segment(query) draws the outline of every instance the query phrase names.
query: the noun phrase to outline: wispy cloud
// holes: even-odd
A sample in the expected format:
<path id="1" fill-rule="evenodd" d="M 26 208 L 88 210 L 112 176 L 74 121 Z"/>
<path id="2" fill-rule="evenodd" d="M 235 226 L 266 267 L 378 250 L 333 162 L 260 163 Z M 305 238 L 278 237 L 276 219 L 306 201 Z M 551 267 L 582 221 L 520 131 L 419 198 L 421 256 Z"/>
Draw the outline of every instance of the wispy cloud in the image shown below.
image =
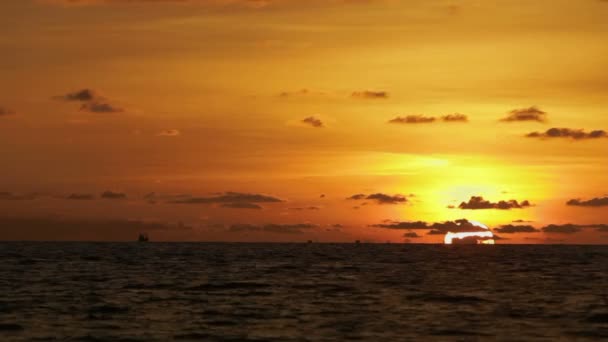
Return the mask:
<path id="1" fill-rule="evenodd" d="M 588 200 L 574 199 L 568 200 L 567 205 L 571 206 L 592 207 L 599 207 L 608 206 L 608 197 L 603 197 L 599 198 L 595 198 Z"/>
<path id="2" fill-rule="evenodd" d="M 300 121 L 303 123 L 303 124 L 311 126 L 315 128 L 320 128 L 324 127 L 324 126 L 323 122 L 319 119 L 313 116 L 309 117 L 308 117 Z"/>
<path id="3" fill-rule="evenodd" d="M 520 209 L 527 208 L 531 206 L 530 201 L 526 200 L 519 202 L 516 200 L 507 200 L 509 201 L 502 200 L 498 202 L 493 202 L 486 200 L 481 196 L 472 196 L 468 202 L 462 202 L 458 208 L 463 209 L 477 210 L 486 209 L 498 209 L 503 210 L 516 209 Z"/>
<path id="4" fill-rule="evenodd" d="M 362 91 L 356 91 L 351 94 L 352 99 L 353 98 L 360 99 L 386 99 L 389 97 L 389 93 L 385 91 L 379 91 L 366 90 Z"/>
<path id="5" fill-rule="evenodd" d="M 512 110 L 506 117 L 500 120 L 504 122 L 511 122 L 532 121 L 539 122 L 543 123 L 547 121 L 547 113 L 541 110 L 535 106 L 531 106 L 533 107 Z"/>
<path id="6" fill-rule="evenodd" d="M 552 128 L 544 132 L 533 132 L 526 135 L 526 137 L 531 138 L 550 139 L 557 138 L 579 140 L 586 140 L 604 138 L 608 138 L 608 133 L 603 130 L 596 130 L 588 132 L 582 129 L 558 128 Z"/>

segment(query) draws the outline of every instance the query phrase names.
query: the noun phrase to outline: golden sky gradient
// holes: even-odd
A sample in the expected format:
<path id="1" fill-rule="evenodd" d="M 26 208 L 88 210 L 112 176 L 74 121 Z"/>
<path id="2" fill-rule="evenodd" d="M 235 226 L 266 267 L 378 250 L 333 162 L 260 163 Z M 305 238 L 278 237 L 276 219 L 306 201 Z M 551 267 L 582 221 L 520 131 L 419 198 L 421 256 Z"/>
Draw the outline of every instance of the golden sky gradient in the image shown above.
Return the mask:
<path id="1" fill-rule="evenodd" d="M 608 2 L 599 0 L 503 1 L 292 0 L 137 0 L 57 1 L 12 0 L 0 2 L 0 222 L 0 239 L 130 240 L 143 228 L 156 240 L 237 241 L 378 241 L 427 243 L 443 241 L 441 235 L 428 234 L 433 223 L 465 218 L 486 223 L 502 238 L 499 243 L 608 243 L 608 27 Z M 111 228 L 107 220 L 158 223 L 158 227 L 129 225 L 124 229 Z M 512 234 L 505 225 L 530 226 Z M 408 224 L 419 220 L 429 224 L 423 229 Z M 480 205 L 468 201 L 480 195 L 486 202 Z"/>

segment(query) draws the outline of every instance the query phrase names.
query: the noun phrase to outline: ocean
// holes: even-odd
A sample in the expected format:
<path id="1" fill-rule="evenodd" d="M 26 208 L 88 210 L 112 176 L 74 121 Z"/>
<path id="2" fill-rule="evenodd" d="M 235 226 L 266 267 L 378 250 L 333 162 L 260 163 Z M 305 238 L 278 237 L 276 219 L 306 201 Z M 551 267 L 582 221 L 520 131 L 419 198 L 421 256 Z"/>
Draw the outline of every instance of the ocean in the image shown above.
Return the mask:
<path id="1" fill-rule="evenodd" d="M 202 341 L 333 341 L 352 340 L 371 341 L 572 340 L 608 340 L 608 246 L 522 245 L 460 246 L 391 244 L 275 244 L 167 243 L 100 243 L 10 242 L 0 244 L 0 340 L 151 341 L 181 340 Z"/>

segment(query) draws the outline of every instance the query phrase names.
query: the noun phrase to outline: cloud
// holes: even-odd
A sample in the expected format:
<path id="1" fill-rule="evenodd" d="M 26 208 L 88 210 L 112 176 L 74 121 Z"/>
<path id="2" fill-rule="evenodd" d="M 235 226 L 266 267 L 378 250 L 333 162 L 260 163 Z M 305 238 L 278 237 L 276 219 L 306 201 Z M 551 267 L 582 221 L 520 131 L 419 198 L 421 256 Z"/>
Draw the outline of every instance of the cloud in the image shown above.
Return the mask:
<path id="1" fill-rule="evenodd" d="M 258 205 L 253 203 L 241 202 L 238 202 L 234 203 L 227 203 L 220 205 L 225 208 L 238 209 L 252 209 L 259 210 L 263 209 L 262 207 Z"/>
<path id="2" fill-rule="evenodd" d="M 597 207 L 608 206 L 608 197 L 604 197 L 600 198 L 594 198 L 589 200 L 573 199 L 569 200 L 566 205 L 572 206 L 593 207 Z"/>
<path id="3" fill-rule="evenodd" d="M 101 100 L 93 100 L 93 101 L 85 103 L 81 106 L 80 111 L 86 111 L 94 113 L 119 113 L 124 111 L 124 109 L 103 101 Z"/>
<path id="4" fill-rule="evenodd" d="M 167 129 L 169 130 L 164 130 L 158 133 L 157 136 L 166 137 L 171 137 L 180 136 L 181 134 L 180 130 L 174 129 Z"/>
<path id="5" fill-rule="evenodd" d="M 466 115 L 457 113 L 453 113 L 455 114 L 451 114 L 442 116 L 442 120 L 445 122 L 468 122 L 468 118 Z"/>
<path id="6" fill-rule="evenodd" d="M 460 219 L 453 221 L 447 221 L 439 223 L 435 223 L 429 227 L 433 229 L 429 233 L 430 235 L 437 234 L 445 234 L 448 232 L 458 233 L 461 232 L 482 232 L 488 230 L 483 228 L 475 225 L 470 222 L 466 219 Z"/>
<path id="7" fill-rule="evenodd" d="M 433 223 L 429 223 L 422 221 L 410 221 L 412 222 L 404 221 L 405 222 L 391 221 L 385 222 L 381 224 L 371 225 L 371 227 L 388 229 L 419 230 L 429 230 L 428 235 L 444 235 L 448 232 L 452 232 L 456 233 L 461 232 L 469 232 L 486 231 L 486 229 L 474 225 L 469 221 L 465 219 L 460 219 L 458 220 Z"/>
<path id="8" fill-rule="evenodd" d="M 556 225 L 552 224 L 542 228 L 542 231 L 545 233 L 569 234 L 572 234 L 580 232 L 582 230 L 582 226 L 572 224 Z"/>
<path id="9" fill-rule="evenodd" d="M 320 210 L 320 208 L 315 206 L 311 206 L 307 207 L 296 207 L 288 208 L 289 210 L 300 211 L 308 210 L 315 211 Z"/>
<path id="10" fill-rule="evenodd" d="M 508 122 L 533 121 L 545 123 L 547 119 L 546 120 L 547 113 L 541 110 L 535 106 L 531 106 L 533 107 L 512 110 L 506 117 L 499 121 Z"/>
<path id="11" fill-rule="evenodd" d="M 458 208 L 463 209 L 477 210 L 484 209 L 497 209 L 504 210 L 517 209 L 521 209 L 526 208 L 531 206 L 530 202 L 526 200 L 519 202 L 515 200 L 504 201 L 504 200 L 495 203 L 485 200 L 480 196 L 472 196 L 468 202 L 462 202 Z"/>
<path id="12" fill-rule="evenodd" d="M 420 221 L 409 222 L 405 221 L 406 222 L 387 222 L 380 224 L 372 225 L 371 227 L 390 229 L 430 229 L 428 222 Z"/>
<path id="13" fill-rule="evenodd" d="M 80 109 L 80 111 L 86 111 L 94 113 L 117 113 L 124 112 L 124 109 L 111 103 L 97 92 L 91 89 L 86 88 L 80 90 L 68 93 L 64 95 L 54 97 L 53 99 L 74 102 L 82 102 Z"/>
<path id="14" fill-rule="evenodd" d="M 92 200 L 96 197 L 94 195 L 90 194 L 85 194 L 73 193 L 66 197 L 66 199 L 73 200 Z"/>
<path id="15" fill-rule="evenodd" d="M 65 95 L 60 96 L 56 96 L 55 99 L 62 99 L 66 101 L 73 101 L 86 102 L 91 101 L 99 97 L 97 93 L 94 90 L 90 89 L 83 89 L 73 92 L 69 93 Z"/>
<path id="16" fill-rule="evenodd" d="M 352 99 L 353 98 L 362 99 L 386 99 L 389 97 L 389 93 L 385 91 L 377 91 L 366 90 L 362 91 L 356 91 L 351 94 Z"/>
<path id="17" fill-rule="evenodd" d="M 604 138 L 608 138 L 608 133 L 603 130 L 596 130 L 588 132 L 582 129 L 558 128 L 552 128 L 544 132 L 533 132 L 526 135 L 526 137 L 531 138 L 539 138 L 544 139 L 559 138 L 579 140 L 595 139 Z"/>
<path id="18" fill-rule="evenodd" d="M 422 237 L 415 232 L 406 232 L 408 233 L 404 233 L 403 236 L 405 238 L 418 238 Z"/>
<path id="19" fill-rule="evenodd" d="M 227 203 L 274 203 L 283 202 L 283 200 L 270 196 L 259 194 L 255 194 L 232 192 L 227 192 L 218 196 L 208 197 L 196 197 L 184 196 L 184 198 L 179 198 L 169 201 L 169 203 L 176 204 L 204 204 Z"/>
<path id="20" fill-rule="evenodd" d="M 0 106 L 0 117 L 5 116 L 13 115 L 16 113 L 13 110 Z"/>
<path id="21" fill-rule="evenodd" d="M 389 195 L 381 193 L 376 193 L 368 195 L 362 194 L 358 194 L 348 197 L 347 200 L 372 200 L 379 204 L 399 204 L 408 202 L 405 196 L 399 194 L 395 195 Z"/>
<path id="22" fill-rule="evenodd" d="M 100 196 L 101 198 L 106 199 L 126 199 L 127 197 L 128 196 L 124 193 L 109 191 L 104 191 Z"/>
<path id="23" fill-rule="evenodd" d="M 263 225 L 241 224 L 235 224 L 229 227 L 228 231 L 233 233 L 250 232 L 264 232 L 286 234 L 301 234 L 311 230 L 319 226 L 307 223 L 302 223 L 300 224 L 271 224 Z"/>
<path id="24" fill-rule="evenodd" d="M 399 116 L 388 121 L 388 123 L 395 124 L 415 124 L 428 123 L 432 123 L 436 121 L 436 117 L 429 117 L 422 115 L 410 115 L 403 117 Z"/>
<path id="25" fill-rule="evenodd" d="M 309 125 L 315 128 L 321 128 L 324 126 L 323 122 L 319 119 L 312 116 L 301 120 L 301 122 L 307 125 Z"/>
<path id="26" fill-rule="evenodd" d="M 33 193 L 29 194 L 16 194 L 9 192 L 0 192 L 0 200 L 13 201 L 30 200 L 34 200 L 37 198 L 37 194 Z"/>
<path id="27" fill-rule="evenodd" d="M 503 225 L 499 227 L 494 229 L 494 231 L 501 233 L 507 234 L 522 233 L 533 233 L 540 232 L 540 230 L 535 228 L 535 227 L 528 225 L 514 225 L 508 224 L 510 225 Z"/>
<path id="28" fill-rule="evenodd" d="M 318 91 L 313 91 L 304 88 L 297 91 L 285 91 L 281 92 L 278 96 L 281 98 L 301 97 L 308 96 L 323 96 L 327 95 L 326 93 Z"/>

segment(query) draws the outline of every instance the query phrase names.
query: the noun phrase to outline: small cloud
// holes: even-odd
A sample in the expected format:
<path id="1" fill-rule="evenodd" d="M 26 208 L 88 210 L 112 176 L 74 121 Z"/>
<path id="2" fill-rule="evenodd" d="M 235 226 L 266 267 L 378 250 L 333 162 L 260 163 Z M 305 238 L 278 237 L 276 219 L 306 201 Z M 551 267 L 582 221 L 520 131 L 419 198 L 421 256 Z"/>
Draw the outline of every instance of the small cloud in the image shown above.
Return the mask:
<path id="1" fill-rule="evenodd" d="M 534 221 L 519 219 L 511 221 L 514 223 L 531 223 Z"/>
<path id="2" fill-rule="evenodd" d="M 29 194 L 16 194 L 9 192 L 0 192 L 0 200 L 13 201 L 30 200 L 34 200 L 37 198 L 37 194 L 33 193 Z"/>
<path id="3" fill-rule="evenodd" d="M 498 202 L 494 203 L 486 200 L 481 196 L 472 196 L 468 202 L 462 202 L 458 208 L 463 209 L 475 210 L 486 209 L 497 209 L 504 210 L 517 209 L 521 209 L 526 208 L 531 206 L 530 202 L 526 200 L 519 202 L 515 200 L 510 200 L 506 201 L 502 200 Z"/>
<path id="4" fill-rule="evenodd" d="M 566 205 L 572 206 L 593 207 L 597 207 L 608 206 L 608 197 L 604 197 L 600 198 L 594 198 L 589 200 L 573 199 L 569 200 Z"/>
<path id="5" fill-rule="evenodd" d="M 73 193 L 66 197 L 66 199 L 73 200 L 92 200 L 96 197 L 94 195 L 90 194 L 85 194 Z"/>
<path id="6" fill-rule="evenodd" d="M 283 202 L 283 200 L 270 196 L 259 194 L 255 194 L 232 192 L 227 192 L 220 195 L 212 197 L 200 197 L 182 196 L 179 198 L 174 199 L 168 202 L 172 204 L 204 204 L 227 203 L 274 203 Z"/>
<path id="7" fill-rule="evenodd" d="M 508 224 L 510 225 L 503 225 L 499 227 L 494 229 L 494 231 L 501 233 L 507 234 L 522 233 L 533 233 L 540 232 L 540 230 L 535 228 L 535 227 L 528 225 L 512 225 Z"/>
<path id="8" fill-rule="evenodd" d="M 408 201 L 406 197 L 400 194 L 394 195 L 389 195 L 381 193 L 374 194 L 367 195 L 363 194 L 358 194 L 348 197 L 347 200 L 372 200 L 379 204 L 398 204 L 405 203 Z"/>
<path id="9" fill-rule="evenodd" d="M 124 112 L 124 109 L 111 103 L 97 92 L 91 89 L 86 88 L 84 89 L 72 92 L 59 96 L 55 96 L 53 99 L 74 102 L 82 102 L 80 109 L 80 111 L 85 111 L 93 113 L 115 113 Z"/>
<path id="10" fill-rule="evenodd" d="M 388 121 L 388 123 L 395 124 L 415 124 L 428 123 L 432 123 L 436 121 L 436 117 L 429 117 L 422 115 L 410 115 L 403 117 L 399 116 L 395 118 Z"/>
<path id="11" fill-rule="evenodd" d="M 544 132 L 533 132 L 526 135 L 526 137 L 531 138 L 549 139 L 556 138 L 560 138 L 578 140 L 584 140 L 604 138 L 608 138 L 608 133 L 603 130 L 596 130 L 589 132 L 587 132 L 582 129 L 556 128 L 552 128 Z"/>
<path id="12" fill-rule="evenodd" d="M 90 89 L 84 89 L 69 93 L 65 95 L 60 96 L 56 96 L 55 99 L 62 99 L 66 101 L 76 101 L 85 102 L 92 101 L 100 97 L 94 90 Z"/>
<path id="13" fill-rule="evenodd" d="M 415 232 L 406 232 L 408 233 L 404 233 L 403 236 L 405 238 L 418 238 L 422 237 Z"/>
<path id="14" fill-rule="evenodd" d="M 221 207 L 235 209 L 250 209 L 259 210 L 263 209 L 262 207 L 258 205 L 253 203 L 242 202 L 239 202 L 235 203 L 230 203 L 222 204 Z"/>
<path id="15" fill-rule="evenodd" d="M 128 196 L 124 193 L 109 191 L 104 191 L 100 196 L 101 198 L 106 199 L 126 199 L 127 197 Z"/>
<path id="16" fill-rule="evenodd" d="M 16 114 L 15 113 L 13 110 L 0 106 L 0 117 L 12 115 Z"/>
<path id="17" fill-rule="evenodd" d="M 442 116 L 442 120 L 445 122 L 468 122 L 468 118 L 466 115 L 457 113 L 453 113 L 455 114 L 451 114 Z"/>
<path id="18" fill-rule="evenodd" d="M 352 99 L 353 98 L 364 99 L 386 99 L 389 97 L 389 93 L 385 91 L 377 91 L 366 90 L 362 91 L 356 91 L 351 94 Z"/>
<path id="19" fill-rule="evenodd" d="M 297 207 L 289 208 L 289 210 L 300 211 L 310 210 L 311 211 L 316 211 L 320 210 L 320 208 L 315 206 L 309 206 L 307 207 Z"/>
<path id="20" fill-rule="evenodd" d="M 313 116 L 309 117 L 308 117 L 300 121 L 304 124 L 309 125 L 315 128 L 320 128 L 324 127 L 324 126 L 323 122 L 319 119 Z"/>
<path id="21" fill-rule="evenodd" d="M 556 225 L 552 224 L 542 228 L 542 231 L 545 233 L 569 234 L 572 234 L 580 232 L 582 230 L 582 226 L 572 224 Z"/>
<path id="22" fill-rule="evenodd" d="M 263 225 L 241 224 L 236 224 L 229 227 L 228 231 L 233 233 L 250 232 L 265 232 L 287 234 L 301 234 L 311 230 L 319 226 L 311 224 L 305 223 L 301 224 L 271 224 Z"/>
<path id="23" fill-rule="evenodd" d="M 297 91 L 285 91 L 281 92 L 278 96 L 285 99 L 290 98 L 298 97 L 315 96 L 323 96 L 327 95 L 326 93 L 319 91 L 314 91 L 307 89 L 304 88 Z"/>
<path id="24" fill-rule="evenodd" d="M 167 129 L 169 130 L 164 130 L 158 133 L 157 136 L 164 137 L 173 137 L 180 136 L 181 134 L 180 130 L 174 129 Z"/>
<path id="25" fill-rule="evenodd" d="M 533 107 L 512 110 L 506 117 L 499 121 L 508 122 L 535 121 L 544 123 L 547 119 L 546 120 L 547 113 L 541 110 L 535 106 L 531 106 Z"/>
<path id="26" fill-rule="evenodd" d="M 379 228 L 392 229 L 404 229 L 408 230 L 413 229 L 430 229 L 429 225 L 428 223 L 423 221 L 405 222 L 394 222 L 391 221 L 380 224 L 372 225 L 371 227 Z"/>

